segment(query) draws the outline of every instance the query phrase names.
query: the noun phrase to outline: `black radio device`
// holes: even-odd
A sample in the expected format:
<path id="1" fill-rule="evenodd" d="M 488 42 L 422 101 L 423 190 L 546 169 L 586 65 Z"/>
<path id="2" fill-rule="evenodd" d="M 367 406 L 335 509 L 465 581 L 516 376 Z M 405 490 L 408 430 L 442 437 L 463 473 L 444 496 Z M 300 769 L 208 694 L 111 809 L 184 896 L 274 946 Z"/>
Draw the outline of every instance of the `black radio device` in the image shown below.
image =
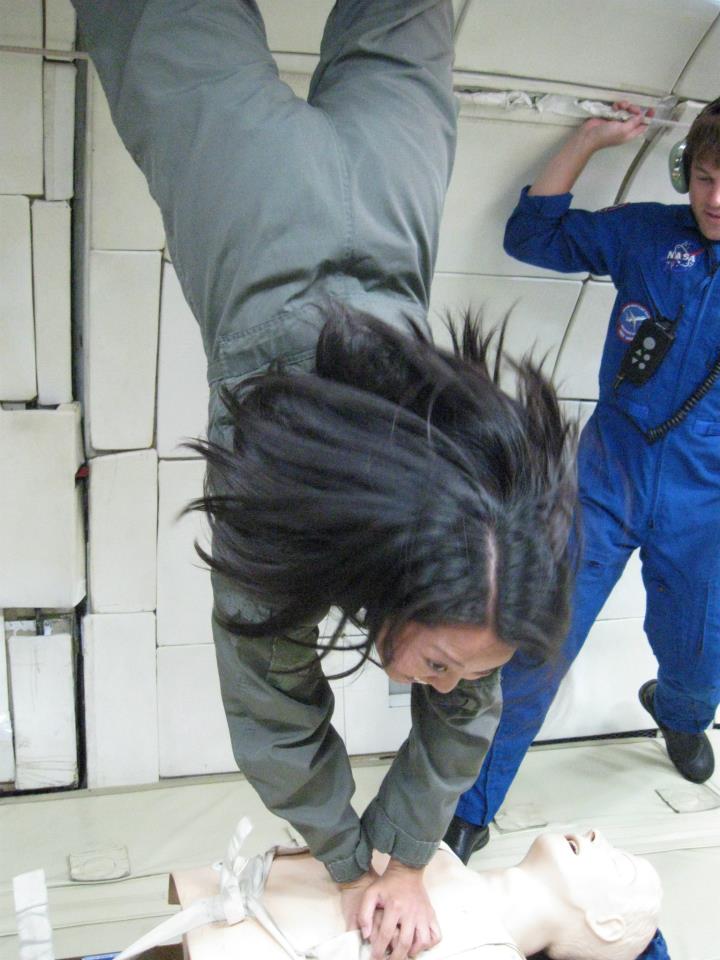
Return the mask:
<path id="1" fill-rule="evenodd" d="M 639 327 L 624 356 L 614 383 L 615 390 L 624 381 L 640 386 L 644 385 L 655 373 L 675 340 L 674 324 L 662 317 L 647 317 Z"/>

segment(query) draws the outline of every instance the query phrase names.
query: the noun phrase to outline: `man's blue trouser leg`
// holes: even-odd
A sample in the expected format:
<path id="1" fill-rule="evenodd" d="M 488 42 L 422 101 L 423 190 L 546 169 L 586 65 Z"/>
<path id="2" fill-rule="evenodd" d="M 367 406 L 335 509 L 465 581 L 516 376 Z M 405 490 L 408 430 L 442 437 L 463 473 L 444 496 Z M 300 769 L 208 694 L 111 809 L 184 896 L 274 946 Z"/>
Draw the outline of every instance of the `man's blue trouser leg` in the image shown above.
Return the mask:
<path id="1" fill-rule="evenodd" d="M 582 562 L 578 571 L 573 598 L 573 612 L 569 634 L 558 657 L 541 667 L 533 666 L 518 650 L 502 672 L 503 709 L 499 726 L 476 782 L 459 800 L 456 815 L 473 824 L 488 824 L 499 809 L 525 755 L 540 728 L 561 681 L 583 644 L 595 619 L 623 570 L 632 548 L 627 548 L 623 559 L 610 565 L 588 560 Z"/>

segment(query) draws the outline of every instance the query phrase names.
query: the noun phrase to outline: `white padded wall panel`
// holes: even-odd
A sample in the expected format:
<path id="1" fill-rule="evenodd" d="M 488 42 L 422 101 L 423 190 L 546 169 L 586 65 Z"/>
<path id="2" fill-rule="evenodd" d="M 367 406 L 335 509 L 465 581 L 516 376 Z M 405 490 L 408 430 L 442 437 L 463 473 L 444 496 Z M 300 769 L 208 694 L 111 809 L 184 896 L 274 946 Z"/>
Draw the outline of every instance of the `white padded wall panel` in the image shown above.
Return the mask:
<path id="1" fill-rule="evenodd" d="M 156 782 L 159 777 L 158 757 L 155 616 L 150 613 L 85 616 L 83 623 L 85 719 L 87 751 L 87 787 L 97 788 Z"/>
<path id="2" fill-rule="evenodd" d="M 0 196 L 0 327 L 0 401 L 27 401 L 36 396 L 35 342 L 32 281 L 30 206 L 27 197 Z"/>
<path id="3" fill-rule="evenodd" d="M 644 633 L 641 619 L 602 620 L 595 623 L 581 652 L 563 681 L 536 740 L 546 740 L 629 732 L 653 727 L 651 719 L 638 702 L 637 691 L 644 681 L 656 676 L 657 664 Z"/>
<path id="4" fill-rule="evenodd" d="M 4 492 L 0 502 L 0 607 L 44 607 L 66 609 L 74 607 L 85 595 L 84 539 L 82 533 L 82 511 L 80 486 L 75 483 L 75 473 L 81 461 L 79 404 L 70 404 L 52 411 L 38 410 L 0 411 L 0 489 Z"/>
<path id="5" fill-rule="evenodd" d="M 369 661 L 356 673 L 344 680 L 344 690 L 346 730 L 345 738 L 348 754 L 361 754 L 396 751 L 406 739 L 411 725 L 410 712 L 406 696 L 389 696 L 390 682 L 386 673 Z M 411 687 L 406 687 L 408 694 Z"/>
<path id="6" fill-rule="evenodd" d="M 641 565 L 638 550 L 632 553 L 623 573 L 609 597 L 598 615 L 598 620 L 621 620 L 629 618 L 644 618 L 646 605 L 646 595 L 641 573 Z"/>
<path id="7" fill-rule="evenodd" d="M 90 608 L 93 613 L 128 613 L 154 610 L 156 605 L 157 529 L 157 455 L 154 449 L 93 458 L 90 462 L 88 571 Z"/>
<path id="8" fill-rule="evenodd" d="M 38 401 L 42 406 L 66 403 L 72 400 L 71 343 L 71 212 L 68 203 L 36 201 L 32 204 L 32 244 L 37 382 Z"/>
<path id="9" fill-rule="evenodd" d="M 46 200 L 67 200 L 73 196 L 74 126 L 76 67 L 72 64 L 59 62 L 45 61 L 43 71 L 44 154 L 44 195 Z"/>
<path id="10" fill-rule="evenodd" d="M 43 62 L 40 56 L 12 53 L 0 53 L 0 194 L 16 194 L 41 195 L 43 191 L 43 108 L 42 104 Z"/>
<path id="11" fill-rule="evenodd" d="M 149 447 L 153 443 L 161 254 L 156 252 L 91 251 L 89 265 L 89 300 L 86 327 L 86 411 L 91 446 L 96 450 L 119 450 Z"/>
<path id="12" fill-rule="evenodd" d="M 716 0 L 632 0 L 608 0 L 602 5 L 593 0 L 533 0 L 532 5 L 520 0 L 472 0 L 456 42 L 456 69 L 536 78 L 622 90 L 662 93 L 670 91 L 688 60 L 718 14 Z"/>
<path id="13" fill-rule="evenodd" d="M 90 149 L 90 244 L 93 249 L 124 250 L 161 250 L 164 245 L 164 231 L 159 209 L 150 195 L 145 179 L 126 149 L 112 123 L 107 101 L 95 71 L 91 68 L 89 72 L 89 122 L 88 141 Z"/>
<path id="14" fill-rule="evenodd" d="M 610 316 L 616 293 L 614 285 L 608 282 L 587 281 L 584 285 L 556 362 L 553 377 L 561 397 L 583 399 L 598 399 L 598 377 L 601 358 Z"/>
<path id="15" fill-rule="evenodd" d="M 157 411 L 157 448 L 160 457 L 192 457 L 193 453 L 180 445 L 189 438 L 204 437 L 206 432 L 208 397 L 205 354 L 199 327 L 182 293 L 176 272 L 170 263 L 163 263 L 160 322 Z"/>
<path id="16" fill-rule="evenodd" d="M 622 197 L 622 201 L 631 202 L 653 201 L 674 204 L 688 202 L 687 197 L 677 193 L 671 185 L 668 172 L 668 159 L 671 147 L 686 135 L 687 129 L 673 127 L 666 130 L 655 138 L 632 173 Z M 701 104 L 688 102 L 675 111 L 675 116 L 689 126 L 701 108 Z"/>
<path id="17" fill-rule="evenodd" d="M 70 0 L 45 0 L 45 47 L 54 50 L 71 50 L 74 46 L 76 27 L 76 21 L 75 12 Z"/>
<path id="18" fill-rule="evenodd" d="M 265 24 L 270 50 L 277 52 L 310 53 L 318 54 L 324 25 L 333 4 L 333 0 L 260 0 L 259 5 Z"/>
<path id="19" fill-rule="evenodd" d="M 205 463 L 198 460 L 183 461 L 160 461 L 159 468 L 158 562 L 157 581 L 157 594 L 158 642 L 159 646 L 189 644 L 212 643 L 211 621 L 212 605 L 212 593 L 209 573 L 195 551 L 194 544 L 196 539 L 208 548 L 207 526 L 203 515 L 197 512 L 180 517 L 181 510 L 193 499 L 202 495 Z"/>
<path id="20" fill-rule="evenodd" d="M 42 48 L 43 36 L 43 7 L 42 0 L 0 0 L 0 45 Z"/>
<path id="21" fill-rule="evenodd" d="M 507 316 L 508 320 L 505 343 L 505 348 L 512 357 L 519 359 L 530 352 L 538 360 L 547 354 L 546 369 L 548 376 L 552 371 L 558 350 L 581 290 L 581 284 L 576 281 L 485 276 L 436 274 L 432 290 L 430 317 L 435 341 L 440 344 L 449 345 L 449 338 L 442 321 L 445 310 L 449 309 L 454 317 L 459 317 L 468 306 L 481 312 L 484 324 L 488 330 L 499 327 Z"/>
<path id="22" fill-rule="evenodd" d="M 503 239 L 506 223 L 518 200 L 522 187 L 532 182 L 545 164 L 575 127 L 526 110 L 509 114 L 489 109 L 482 112 L 462 113 L 460 119 L 457 154 L 442 221 L 437 266 L 439 272 L 496 274 L 515 276 L 549 276 L 548 271 L 521 263 L 503 252 Z M 593 156 L 577 186 L 575 197 L 575 206 L 595 208 L 613 204 L 628 165 L 637 153 L 638 144 L 632 143 L 611 150 L 601 151 Z"/>
<path id="23" fill-rule="evenodd" d="M 160 777 L 169 777 L 230 772 L 235 772 L 237 768 L 232 751 L 220 690 L 214 646 L 202 644 L 182 647 L 165 647 L 157 649 L 158 717 L 159 766 Z"/>
<path id="24" fill-rule="evenodd" d="M 15 772 L 12 721 L 10 710 L 10 698 L 7 667 L 7 652 L 3 614 L 0 609 L 0 784 L 14 781 Z"/>
<path id="25" fill-rule="evenodd" d="M 71 785 L 77 780 L 77 760 L 73 652 L 72 638 L 66 634 L 43 636 L 12 635 L 8 641 L 16 757 L 15 787 L 19 790 L 37 789 Z"/>
<path id="26" fill-rule="evenodd" d="M 720 61 L 720 14 L 686 66 L 672 92 L 680 97 L 697 100 L 710 101 L 718 97 L 718 71 L 717 66 Z"/>

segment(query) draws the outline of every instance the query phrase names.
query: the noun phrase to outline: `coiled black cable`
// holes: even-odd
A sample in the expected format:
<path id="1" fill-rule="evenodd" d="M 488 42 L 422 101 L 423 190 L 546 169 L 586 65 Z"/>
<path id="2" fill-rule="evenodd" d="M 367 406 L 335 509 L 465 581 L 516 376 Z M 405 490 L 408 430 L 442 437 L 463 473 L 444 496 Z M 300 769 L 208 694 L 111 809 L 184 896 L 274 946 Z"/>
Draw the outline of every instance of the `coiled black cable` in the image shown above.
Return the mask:
<path id="1" fill-rule="evenodd" d="M 644 437 L 649 443 L 653 443 L 663 438 L 671 430 L 680 424 L 697 404 L 707 393 L 720 376 L 720 354 L 718 354 L 709 372 L 704 380 L 672 416 L 659 425 L 643 432 Z"/>

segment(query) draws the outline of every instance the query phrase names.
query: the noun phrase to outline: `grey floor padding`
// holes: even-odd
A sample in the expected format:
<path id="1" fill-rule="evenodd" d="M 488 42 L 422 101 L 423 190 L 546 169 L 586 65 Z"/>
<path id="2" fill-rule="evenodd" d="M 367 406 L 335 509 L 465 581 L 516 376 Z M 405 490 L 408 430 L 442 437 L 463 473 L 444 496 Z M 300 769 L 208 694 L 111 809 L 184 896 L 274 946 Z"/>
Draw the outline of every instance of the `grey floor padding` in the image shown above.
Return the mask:
<path id="1" fill-rule="evenodd" d="M 57 958 L 72 957 L 121 949 L 173 910 L 167 904 L 167 873 L 173 869 L 205 865 L 219 858 L 241 814 L 248 814 L 256 826 L 248 845 L 250 853 L 286 837 L 283 823 L 267 814 L 248 784 L 239 777 L 176 781 L 151 788 L 117 791 L 88 791 L 0 801 L 0 960 L 16 959 L 11 879 L 17 873 L 41 867 L 46 870 Z M 679 778 L 668 761 L 660 739 L 588 743 L 536 748 L 529 754 L 498 818 L 504 829 L 493 824 L 491 845 L 473 857 L 471 867 L 478 870 L 517 862 L 539 829 L 600 828 L 613 843 L 649 857 L 663 878 L 665 894 L 661 927 L 669 944 L 672 960 L 720 960 L 720 807 L 699 812 L 675 813 L 656 790 L 681 791 L 681 801 L 692 808 L 696 789 Z M 128 879 L 103 883 L 75 883 L 68 878 L 68 855 L 93 850 L 102 858 L 114 845 L 127 847 L 131 874 Z M 361 810 L 374 793 L 388 764 L 359 762 L 355 767 L 357 807 Z M 699 800 L 720 796 L 720 778 L 716 775 Z M 712 731 L 715 753 L 720 758 L 720 731 Z"/>

